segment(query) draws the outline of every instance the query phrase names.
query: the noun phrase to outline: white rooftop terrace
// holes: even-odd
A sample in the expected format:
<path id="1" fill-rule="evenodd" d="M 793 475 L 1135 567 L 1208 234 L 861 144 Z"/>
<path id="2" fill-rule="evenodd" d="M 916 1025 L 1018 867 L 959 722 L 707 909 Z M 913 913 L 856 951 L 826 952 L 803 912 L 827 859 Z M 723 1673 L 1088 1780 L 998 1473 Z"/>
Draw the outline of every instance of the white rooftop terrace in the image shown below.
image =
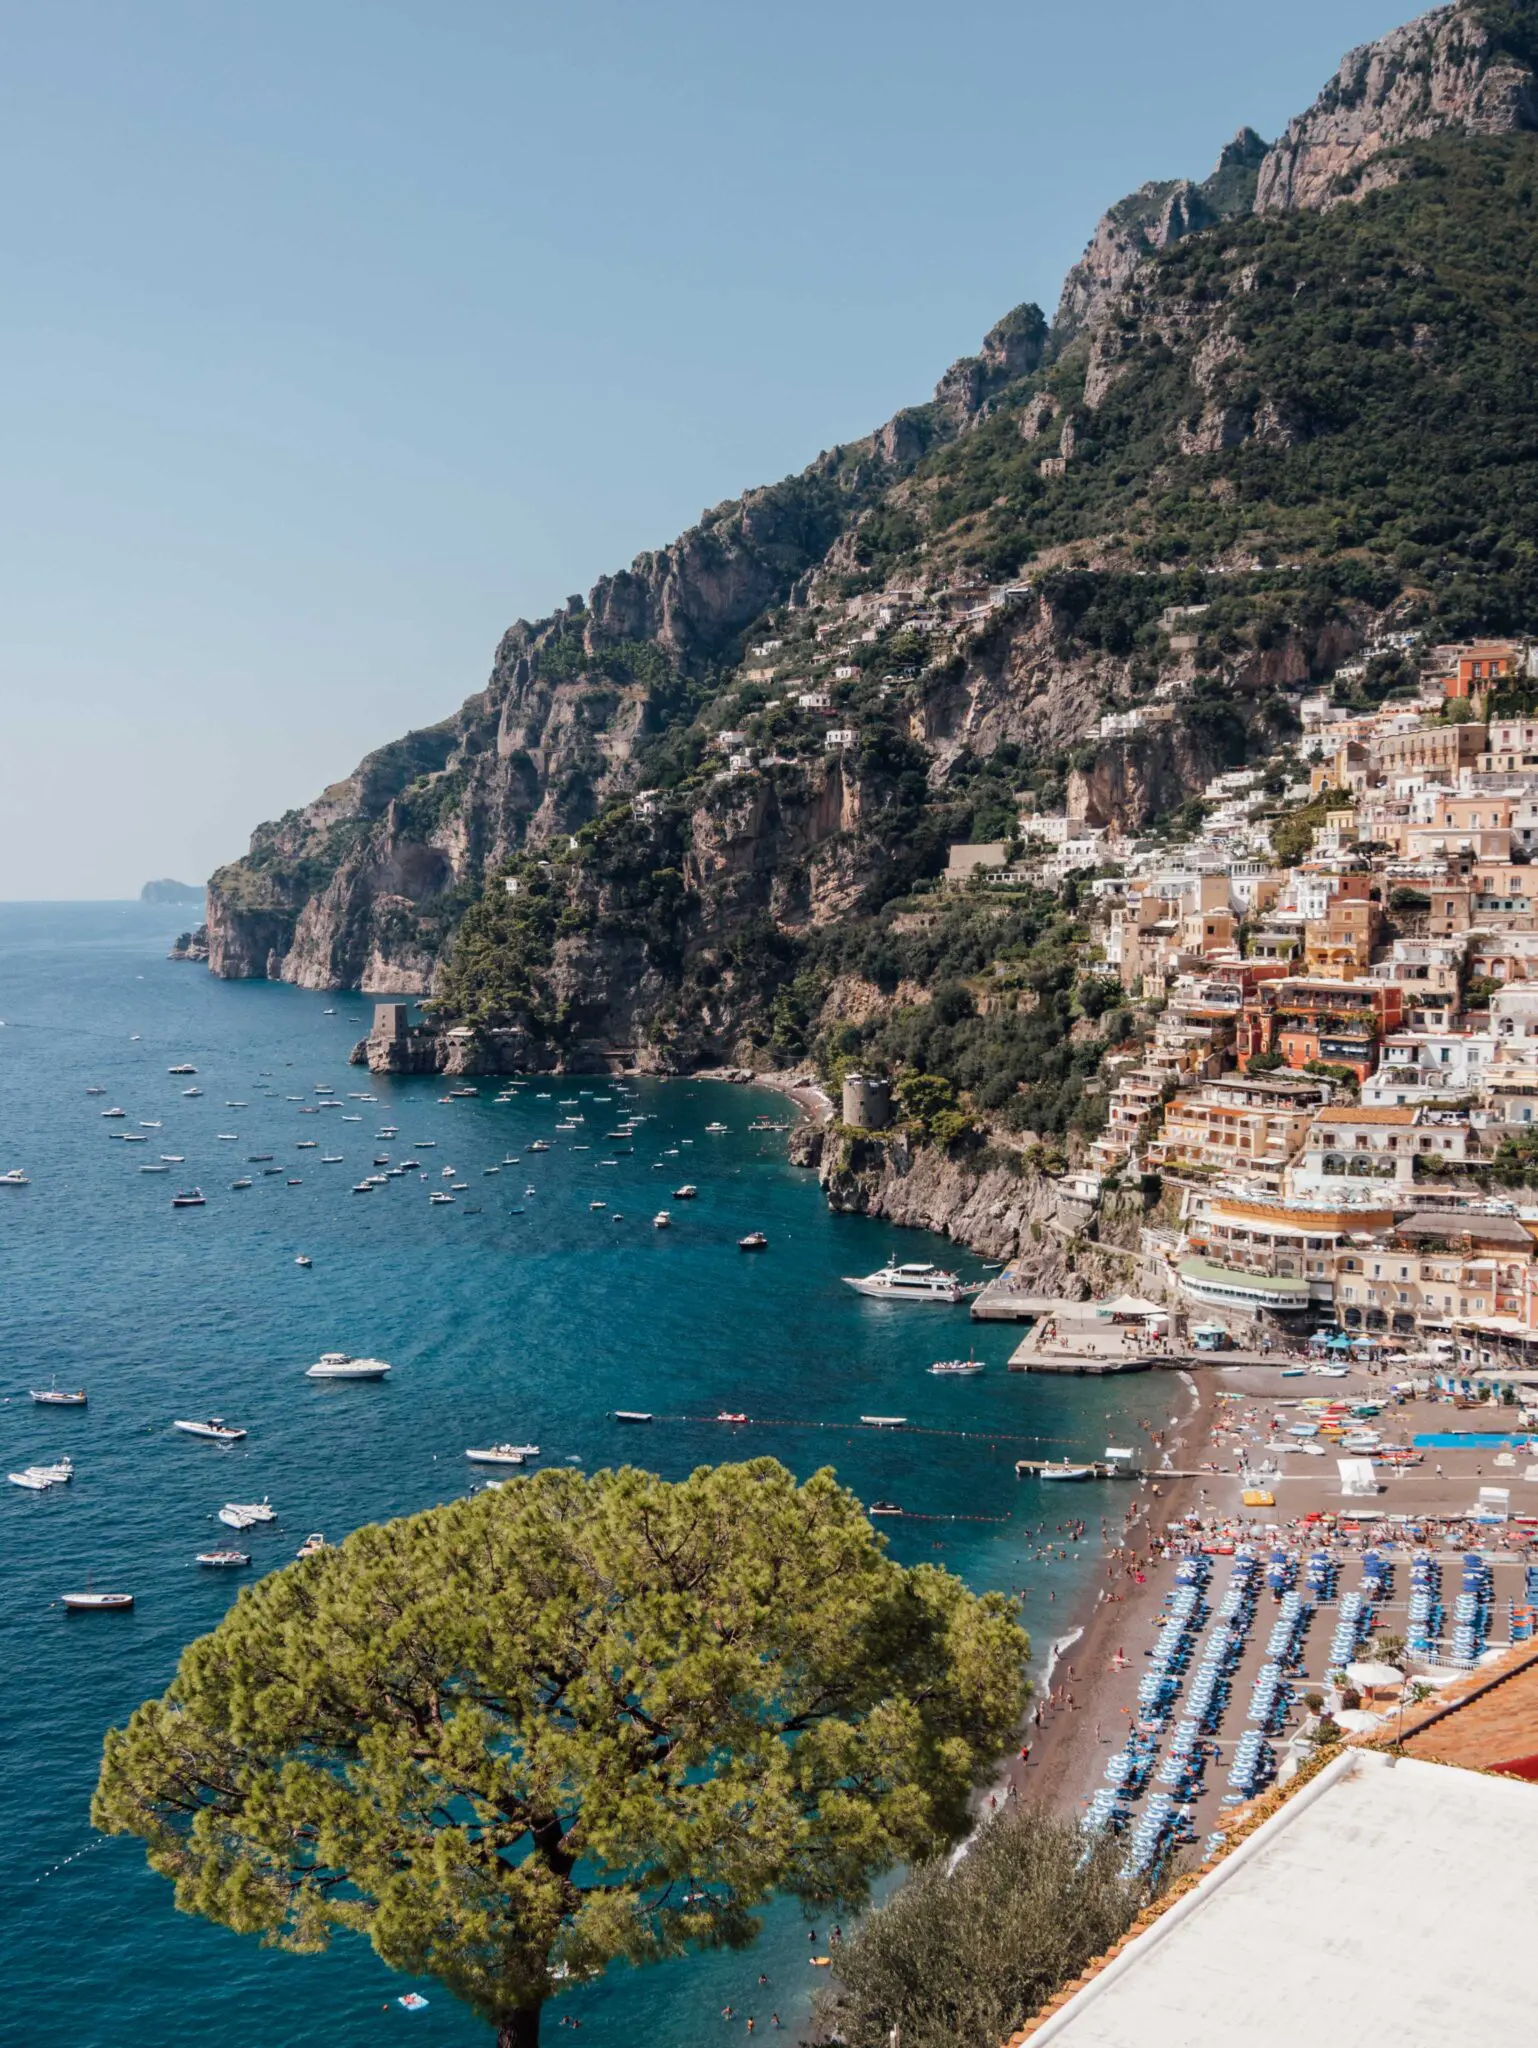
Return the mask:
<path id="1" fill-rule="evenodd" d="M 1027 2038 L 1035 2048 L 1296 2048 L 1309 2043 L 1382 2043 L 1397 2048 L 1448 2048 L 1455 2043 L 1506 2043 L 1531 2038 L 1535 2021 L 1531 1977 L 1532 1901 L 1538 1894 L 1538 1789 L 1521 1781 L 1364 1751 L 1347 1751 L 1285 1804 Z"/>

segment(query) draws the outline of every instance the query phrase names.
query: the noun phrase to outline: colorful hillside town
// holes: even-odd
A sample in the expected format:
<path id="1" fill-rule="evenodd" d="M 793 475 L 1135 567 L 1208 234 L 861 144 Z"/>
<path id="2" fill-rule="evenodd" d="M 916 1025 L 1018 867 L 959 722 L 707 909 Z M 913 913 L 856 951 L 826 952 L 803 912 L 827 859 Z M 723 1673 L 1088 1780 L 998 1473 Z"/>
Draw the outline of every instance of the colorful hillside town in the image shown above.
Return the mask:
<path id="1" fill-rule="evenodd" d="M 1016 841 L 951 849 L 948 884 L 981 889 L 1076 879 L 1079 916 L 1091 919 L 1090 973 L 1117 980 L 1140 1031 L 1104 1063 L 1105 1121 L 1091 1148 L 1089 1180 L 1159 1175 L 1170 1226 L 1144 1244 L 1189 1312 L 1222 1311 L 1296 1338 L 1328 1325 L 1450 1369 L 1538 1371 L 1538 873 L 1538 647 L 1513 640 L 1430 647 L 1406 633 L 1386 638 L 1296 704 L 1302 740 L 1266 760 L 1213 778 L 1188 838 L 1130 839 L 1086 816 L 1022 817 Z M 1352 708 L 1376 653 L 1418 678 L 1366 709 Z"/>

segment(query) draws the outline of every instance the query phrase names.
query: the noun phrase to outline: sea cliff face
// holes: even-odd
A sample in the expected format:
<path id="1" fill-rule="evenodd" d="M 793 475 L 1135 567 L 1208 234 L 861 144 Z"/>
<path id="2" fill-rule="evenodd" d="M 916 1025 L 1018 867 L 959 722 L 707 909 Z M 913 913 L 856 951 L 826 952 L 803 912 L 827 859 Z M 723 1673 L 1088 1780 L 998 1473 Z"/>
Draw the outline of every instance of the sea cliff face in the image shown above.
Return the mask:
<path id="1" fill-rule="evenodd" d="M 1532 614 L 1519 549 L 1490 543 L 1495 500 L 1503 536 L 1528 530 L 1525 415 L 1500 409 L 1530 384 L 1525 322 L 1510 311 L 1530 264 L 1521 131 L 1532 124 L 1538 0 L 1465 0 L 1358 52 L 1274 147 L 1241 128 L 1207 179 L 1155 181 L 1110 210 L 1069 279 L 1051 331 L 1035 307 L 1018 306 L 940 378 L 934 396 L 775 485 L 745 493 L 551 615 L 505 633 L 486 684 L 449 717 L 379 749 L 305 807 L 265 826 L 208 887 L 208 959 L 215 974 L 432 996 L 475 1033 L 521 1033 L 534 1058 L 570 1066 L 621 1055 L 657 1070 L 798 1058 L 831 1023 L 850 963 L 891 936 L 867 927 L 938 877 L 948 842 L 1011 831 L 1020 800 L 1127 833 L 1166 819 L 1210 779 L 1295 731 L 1298 696 L 1389 623 L 1503 630 Z M 549 901 L 537 929 L 495 915 L 500 891 L 538 887 Z"/>

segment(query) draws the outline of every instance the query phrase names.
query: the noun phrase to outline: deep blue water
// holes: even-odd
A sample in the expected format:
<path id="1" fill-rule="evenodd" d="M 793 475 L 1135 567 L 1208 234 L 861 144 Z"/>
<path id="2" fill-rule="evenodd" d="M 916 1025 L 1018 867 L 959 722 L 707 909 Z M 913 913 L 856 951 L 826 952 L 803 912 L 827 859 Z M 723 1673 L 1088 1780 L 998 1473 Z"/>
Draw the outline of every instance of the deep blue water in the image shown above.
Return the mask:
<path id="1" fill-rule="evenodd" d="M 197 1571 L 193 1553 L 229 1536 L 212 1517 L 224 1501 L 272 1496 L 280 1521 L 241 1540 L 259 1570 L 287 1562 L 300 1540 L 451 1499 L 472 1484 L 464 1447 L 493 1438 L 539 1442 L 545 1463 L 640 1461 L 674 1477 L 705 1461 L 771 1452 L 802 1474 L 828 1462 L 865 1498 L 892 1497 L 917 1518 L 883 1524 L 898 1558 L 943 1561 L 979 1589 L 1025 1586 L 1038 1656 L 1093 1584 L 1091 1553 L 1049 1566 L 1032 1562 L 1029 1527 L 1066 1510 L 1012 1473 L 1026 1436 L 1090 1451 L 1168 1405 L 1153 1382 L 1061 1382 L 1007 1375 L 1010 1330 L 969 1327 L 964 1311 L 871 1304 L 840 1284 L 896 1252 L 980 1269 L 938 1240 L 827 1212 L 812 1178 L 785 1163 L 783 1138 L 746 1132 L 757 1112 L 789 1113 L 777 1096 L 720 1085 L 638 1083 L 632 1103 L 603 1081 L 531 1083 L 510 1103 L 440 1100 L 443 1083 L 374 1079 L 346 1062 L 371 1013 L 363 999 L 212 980 L 202 968 L 165 961 L 177 911 L 138 905 L 0 906 L 0 1171 L 23 1166 L 32 1185 L 0 1191 L 0 1443 L 4 1470 L 70 1453 L 75 1481 L 40 1497 L 0 1484 L 0 2002 L 7 2039 L 90 2048 L 258 2040 L 296 2048 L 345 2048 L 404 2030 L 422 2044 L 485 2043 L 487 2031 L 428 1982 L 428 2010 L 407 2016 L 392 2001 L 408 1987 L 351 1938 L 319 1958 L 292 1958 L 178 1914 L 134 1842 L 95 1839 L 86 1817 L 103 1731 L 168 1682 L 184 1643 L 218 1622 L 235 1576 Z M 781 1903 L 755 1951 L 612 1975 L 563 2002 L 595 2044 L 681 2048 L 718 2029 L 724 2004 L 795 2033 L 810 1996 L 806 1923 Z M 350 1191 L 375 1158 L 429 1138 L 433 1186 L 449 1164 L 469 1191 L 438 1207 L 415 1177 L 359 1197 Z M 390 1359 L 390 1382 L 342 1389 L 307 1382 L 303 1368 L 331 1348 Z M 87 1578 L 138 1596 L 131 1616 L 67 1617 L 53 1602 Z M 171 1419 L 216 1412 L 250 1430 L 231 1452 L 171 1432 Z M 616 1425 L 617 1407 L 681 1417 L 740 1410 L 782 1423 L 731 1431 L 711 1421 Z M 975 1340 L 990 1369 L 977 1380 L 935 1380 L 922 1369 Z M 53 1379 L 90 1390 L 85 1412 L 35 1407 L 26 1390 Z M 635 1106 L 652 1116 L 616 1168 L 602 1134 Z M 962 1436 L 850 1429 L 862 1412 L 895 1413 Z M 378 1097 L 311 1115 L 317 1082 Z M 650 1215 L 686 1179 L 701 1190 L 658 1232 Z M 584 1127 L 556 1138 L 560 1101 L 580 1091 Z M 735 1240 L 754 1226 L 771 1236 L 767 1254 L 743 1256 Z M 197 1183 L 208 1207 L 173 1212 L 170 1193 Z M 1095 1516 L 1112 1501 L 1078 1492 L 1071 1511 Z M 164 1152 L 184 1155 L 167 1175 L 140 1174 Z"/>

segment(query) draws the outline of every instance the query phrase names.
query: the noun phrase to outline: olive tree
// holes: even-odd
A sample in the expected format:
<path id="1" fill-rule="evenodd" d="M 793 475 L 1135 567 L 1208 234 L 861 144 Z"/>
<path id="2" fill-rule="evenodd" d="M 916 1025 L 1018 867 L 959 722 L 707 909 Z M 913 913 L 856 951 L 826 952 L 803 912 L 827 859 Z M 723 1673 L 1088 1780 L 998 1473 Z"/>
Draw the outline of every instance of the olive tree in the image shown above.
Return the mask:
<path id="1" fill-rule="evenodd" d="M 108 1735 L 92 1815 L 100 1829 L 142 1836 L 182 1909 L 295 1950 L 322 1948 L 338 1927 L 363 1933 L 392 1967 L 434 1975 L 496 2027 L 501 2048 L 534 2043 L 546 1999 L 619 1959 L 645 1963 L 700 1945 L 744 1945 L 757 1930 L 752 1910 L 778 1889 L 819 1907 L 854 1904 L 892 1863 L 931 1854 L 965 1828 L 969 1793 L 1024 1709 L 1026 1640 L 1005 1599 L 974 1596 L 943 1570 L 894 1564 L 857 1501 L 824 1470 L 803 1484 L 767 1458 L 667 1483 L 643 1471 L 556 1472 L 357 1533 L 245 1590 L 216 1630 L 187 1647 L 170 1689 Z"/>

